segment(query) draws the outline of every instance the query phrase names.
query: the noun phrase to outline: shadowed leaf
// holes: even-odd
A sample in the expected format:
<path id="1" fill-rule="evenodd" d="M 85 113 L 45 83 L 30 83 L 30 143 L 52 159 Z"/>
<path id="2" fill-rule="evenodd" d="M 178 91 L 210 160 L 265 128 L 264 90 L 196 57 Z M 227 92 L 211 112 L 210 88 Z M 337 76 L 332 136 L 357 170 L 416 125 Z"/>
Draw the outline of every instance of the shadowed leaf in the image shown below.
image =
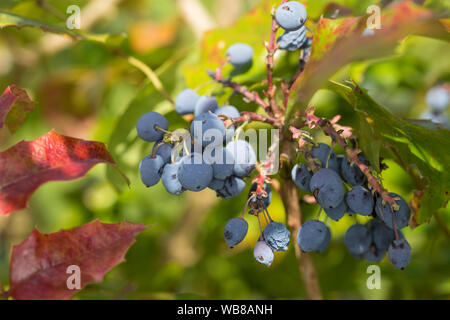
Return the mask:
<path id="1" fill-rule="evenodd" d="M 103 281 L 105 274 L 115 266 L 124 261 L 125 254 L 135 241 L 135 237 L 148 227 L 143 225 L 124 222 L 108 224 L 95 221 L 83 226 L 50 234 L 43 234 L 35 229 L 24 242 L 13 247 L 10 265 L 10 294 L 14 299 L 39 300 L 49 299 L 56 300 L 70 299 L 79 289 L 68 289 L 68 282 L 72 283 L 69 278 L 72 274 L 67 271 L 69 266 L 78 266 L 80 273 L 80 289 L 84 288 L 88 283 Z"/>
<path id="2" fill-rule="evenodd" d="M 445 206 L 449 199 L 450 183 L 450 156 L 448 152 L 450 148 L 450 131 L 440 127 L 427 127 L 399 118 L 378 104 L 368 95 L 366 91 L 357 86 L 353 88 L 332 82 L 328 87 L 345 99 L 357 112 L 360 120 L 365 122 L 363 129 L 357 127 L 365 132 L 357 131 L 363 151 L 371 156 L 374 142 L 392 151 L 394 158 L 412 177 L 418 190 L 415 194 L 413 201 L 414 221 L 414 226 L 428 221 L 437 210 Z"/>
<path id="3" fill-rule="evenodd" d="M 34 103 L 28 96 L 25 90 L 15 87 L 17 86 L 12 85 L 7 87 L 3 94 L 0 98 L 0 130 L 6 125 L 11 133 L 14 133 L 23 123 L 25 121 L 26 115 L 34 109 Z"/>

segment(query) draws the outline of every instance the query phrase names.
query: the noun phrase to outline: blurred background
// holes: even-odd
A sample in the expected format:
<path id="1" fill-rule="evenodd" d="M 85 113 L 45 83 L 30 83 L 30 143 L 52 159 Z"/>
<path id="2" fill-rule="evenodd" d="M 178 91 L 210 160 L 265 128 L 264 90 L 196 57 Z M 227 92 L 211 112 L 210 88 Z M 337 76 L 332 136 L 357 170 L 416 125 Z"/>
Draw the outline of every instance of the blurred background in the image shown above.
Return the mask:
<path id="1" fill-rule="evenodd" d="M 247 216 L 249 233 L 244 242 L 231 250 L 222 239 L 225 222 L 241 213 L 247 192 L 230 201 L 218 200 L 213 192 L 186 193 L 178 197 L 169 195 L 160 184 L 150 189 L 144 187 L 138 176 L 138 162 L 150 152 L 153 145 L 136 140 L 135 124 L 140 115 L 151 110 L 165 112 L 173 128 L 185 127 L 186 123 L 153 88 L 143 73 L 110 48 L 94 41 L 73 41 L 68 37 L 44 32 L 38 28 L 0 28 L 0 91 L 12 84 L 25 88 L 37 106 L 20 130 L 0 143 L 1 151 L 23 139 L 32 140 L 53 129 L 65 135 L 104 142 L 123 171 L 131 180 L 131 188 L 126 187 L 114 170 L 101 165 L 91 170 L 85 178 L 70 182 L 54 182 L 43 185 L 32 197 L 29 208 L 0 218 L 0 282 L 7 284 L 9 257 L 12 245 L 22 242 L 36 226 L 43 234 L 76 227 L 96 219 L 106 222 L 127 221 L 149 225 L 149 229 L 142 233 L 127 254 L 126 261 L 108 273 L 103 283 L 90 285 L 74 297 L 80 299 L 301 299 L 306 296 L 292 245 L 287 253 L 277 254 L 271 269 L 254 261 L 252 250 L 259 233 L 256 218 Z M 68 0 L 28 1 L 2 0 L 0 9 L 52 25 L 64 27 L 67 7 L 73 3 L 82 7 L 81 26 L 84 33 L 128 35 L 120 39 L 120 49 L 128 55 L 138 58 L 156 71 L 172 98 L 189 84 L 210 93 L 205 72 L 196 66 L 204 66 L 203 33 L 216 28 L 224 33 L 262 1 L 256 0 Z M 441 209 L 438 219 L 412 230 L 405 228 L 404 233 L 412 247 L 412 261 L 405 271 L 396 270 L 385 257 L 381 262 L 382 290 L 368 290 L 366 286 L 368 262 L 356 260 L 344 248 L 343 235 L 356 218 L 346 216 L 340 222 L 326 221 L 333 231 L 330 248 L 321 254 L 312 254 L 324 296 L 328 299 L 450 299 L 450 274 L 449 209 Z M 450 45 L 446 42 L 420 37 L 408 37 L 399 45 L 394 56 L 349 65 L 335 75 L 336 81 L 352 78 L 383 106 L 405 118 L 418 118 L 427 108 L 425 97 L 428 90 L 436 85 L 450 81 Z M 309 18 L 316 21 L 322 15 L 329 16 L 339 7 L 342 14 L 364 15 L 368 5 L 377 2 L 366 0 L 338 0 L 334 1 L 306 0 Z M 343 124 L 351 125 L 355 118 L 351 107 L 331 91 L 321 90 L 312 99 L 319 115 L 332 118 L 336 113 L 343 116 Z M 404 196 L 408 202 L 412 197 L 413 183 L 402 167 L 387 158 L 385 162 L 390 168 L 383 173 L 385 188 Z M 285 213 L 279 197 L 276 193 L 269 210 L 274 220 L 285 222 Z M 264 37 L 251 40 L 260 47 L 271 31 L 268 12 L 262 20 L 254 19 L 255 27 L 268 31 Z M 295 71 L 297 57 L 278 57 L 281 66 L 278 73 Z M 424 5 L 439 12 L 449 9 L 443 1 L 426 0 Z M 316 215 L 317 207 L 302 202 L 305 220 Z M 245 81 L 261 78 L 264 70 L 257 65 Z M 235 97 L 237 107 L 246 106 Z M 253 34 L 242 34 L 237 42 Z"/>

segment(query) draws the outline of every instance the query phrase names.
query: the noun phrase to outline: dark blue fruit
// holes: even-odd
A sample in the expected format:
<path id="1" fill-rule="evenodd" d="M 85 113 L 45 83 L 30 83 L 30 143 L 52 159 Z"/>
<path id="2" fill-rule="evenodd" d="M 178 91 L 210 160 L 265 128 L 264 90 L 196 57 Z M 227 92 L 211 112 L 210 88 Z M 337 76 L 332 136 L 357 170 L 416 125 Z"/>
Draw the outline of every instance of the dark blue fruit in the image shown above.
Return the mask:
<path id="1" fill-rule="evenodd" d="M 398 197 L 401 199 L 396 201 L 399 206 L 399 210 L 395 211 L 391 211 L 390 205 L 387 203 L 384 205 L 381 197 L 378 198 L 375 205 L 375 210 L 378 216 L 389 228 L 394 229 L 393 220 L 395 216 L 396 226 L 400 229 L 405 227 L 408 225 L 410 217 L 410 209 L 408 205 L 404 199 L 400 196 L 394 193 L 388 193 L 392 197 Z"/>
<path id="2" fill-rule="evenodd" d="M 248 229 L 248 224 L 244 219 L 240 218 L 234 218 L 230 220 L 229 220 L 225 226 L 224 232 L 224 236 L 225 240 L 227 243 L 231 248 L 240 243 L 245 237 L 247 233 Z"/>
<path id="3" fill-rule="evenodd" d="M 177 113 L 181 115 L 192 114 L 195 112 L 195 106 L 197 102 L 200 97 L 194 90 L 190 89 L 184 89 L 177 97 L 175 103 L 175 109 Z"/>
<path id="4" fill-rule="evenodd" d="M 283 223 L 272 221 L 265 227 L 263 232 L 264 238 L 266 242 L 273 250 L 278 251 L 287 251 L 289 245 L 290 239 L 290 232 Z"/>
<path id="5" fill-rule="evenodd" d="M 312 172 L 308 170 L 305 164 L 301 164 L 300 167 L 296 164 L 292 169 L 291 173 L 291 177 L 294 183 L 295 183 L 297 187 L 304 191 L 310 191 L 310 181 L 312 176 Z"/>
<path id="6" fill-rule="evenodd" d="M 393 265 L 395 267 L 399 269 L 404 269 L 409 263 L 411 256 L 411 248 L 408 242 L 404 238 L 399 240 L 394 240 L 389 247 L 388 251 L 388 255 L 389 259 Z"/>
<path id="7" fill-rule="evenodd" d="M 355 224 L 350 227 L 346 232 L 344 238 L 344 242 L 346 246 L 352 255 L 361 255 L 365 252 L 369 250 L 372 240 L 371 235 L 368 228 L 364 225 L 359 224 Z"/>
<path id="8" fill-rule="evenodd" d="M 345 195 L 345 200 L 350 209 L 358 214 L 367 216 L 372 214 L 374 205 L 373 197 L 370 191 L 361 186 L 356 186 Z"/>
<path id="9" fill-rule="evenodd" d="M 207 164 L 203 161 L 202 155 L 197 153 L 193 153 L 189 155 L 182 158 L 180 167 L 178 173 L 178 178 L 182 186 L 186 189 L 192 191 L 200 191 L 206 188 L 211 182 L 213 178 L 213 169 L 211 165 Z"/>
<path id="10" fill-rule="evenodd" d="M 246 186 L 246 185 L 245 181 L 240 178 L 235 176 L 230 176 L 232 177 L 227 178 L 224 183 L 224 187 L 216 192 L 218 197 L 225 199 L 230 199 L 235 197 L 241 194 L 244 190 Z"/>
<path id="11" fill-rule="evenodd" d="M 327 226 L 323 222 L 316 220 L 308 220 L 301 226 L 297 234 L 297 241 L 299 246 L 301 250 L 305 252 L 310 252 L 317 251 L 326 243 L 330 241 L 327 241 L 329 231 Z"/>
<path id="12" fill-rule="evenodd" d="M 170 164 L 166 164 L 163 171 L 162 178 L 162 182 L 165 188 L 169 193 L 174 195 L 178 195 L 184 192 L 184 189 L 180 182 L 178 178 L 178 171 L 181 164 L 182 163 L 178 162 L 176 163 Z"/>
<path id="13" fill-rule="evenodd" d="M 291 31 L 299 29 L 305 22 L 307 18 L 307 12 L 305 7 L 300 3 L 296 1 L 289 1 L 280 5 L 277 9 L 275 13 L 275 17 L 278 24 L 285 30 Z"/>
<path id="14" fill-rule="evenodd" d="M 158 126 L 164 130 L 168 130 L 168 122 L 166 118 L 162 115 L 156 112 L 149 112 L 140 117 L 137 123 L 137 128 L 138 136 L 142 139 L 146 141 L 151 142 L 157 141 L 162 139 L 165 133 L 155 128 Z"/>
<path id="15" fill-rule="evenodd" d="M 340 205 L 344 198 L 345 191 L 343 183 L 341 179 L 338 174 L 334 171 L 330 169 L 321 169 L 312 176 L 310 183 L 310 189 L 316 197 L 317 201 L 323 208 L 330 209 L 335 208 Z"/>
<path id="16" fill-rule="evenodd" d="M 148 187 L 152 186 L 157 184 L 161 178 L 162 173 L 163 169 L 165 163 L 161 157 L 157 155 L 154 158 L 150 155 L 141 160 L 139 165 L 139 169 L 142 182 Z"/>

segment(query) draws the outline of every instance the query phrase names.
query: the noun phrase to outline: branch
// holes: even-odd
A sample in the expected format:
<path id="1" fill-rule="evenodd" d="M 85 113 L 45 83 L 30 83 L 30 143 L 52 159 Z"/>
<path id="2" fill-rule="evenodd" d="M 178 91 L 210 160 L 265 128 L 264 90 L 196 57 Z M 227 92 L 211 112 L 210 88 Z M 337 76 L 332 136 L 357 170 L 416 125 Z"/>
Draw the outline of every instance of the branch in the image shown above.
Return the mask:
<path id="1" fill-rule="evenodd" d="M 281 196 L 287 215 L 287 223 L 291 233 L 292 239 L 294 243 L 295 253 L 299 263 L 299 267 L 305 287 L 308 298 L 312 300 L 319 300 L 323 299 L 316 272 L 313 262 L 309 253 L 302 252 L 297 243 L 297 233 L 302 223 L 302 215 L 296 187 L 291 179 L 283 179 L 281 186 Z M 285 141 L 283 145 L 283 152 L 287 153 L 290 157 L 292 154 L 293 147 L 291 142 Z"/>
<path id="2" fill-rule="evenodd" d="M 237 118 L 233 118 L 230 120 L 234 123 L 239 123 L 255 121 L 264 122 L 270 124 L 276 128 L 280 128 L 282 125 L 281 121 L 273 117 L 269 116 L 262 115 L 257 113 L 243 111 L 242 113 L 241 111 L 241 116 Z M 218 116 L 221 117 L 223 116 Z"/>
<path id="3" fill-rule="evenodd" d="M 272 23 L 270 37 L 269 42 L 265 44 L 267 51 L 266 63 L 267 71 L 267 77 L 268 87 L 266 95 L 268 97 L 271 110 L 274 115 L 278 117 L 280 116 L 280 109 L 277 102 L 276 97 L 276 87 L 273 83 L 274 58 L 275 53 L 280 45 L 276 43 L 276 36 L 279 26 L 275 18 L 274 12 L 272 12 Z"/>
<path id="4" fill-rule="evenodd" d="M 320 170 L 321 169 L 315 161 L 311 154 L 310 150 L 308 150 L 307 145 L 312 143 L 309 141 L 303 138 L 305 131 L 301 130 L 298 129 L 292 126 L 288 129 L 291 131 L 292 135 L 293 138 L 298 141 L 298 146 L 299 150 L 303 152 L 308 163 L 308 168 L 314 173 Z"/>
<path id="5" fill-rule="evenodd" d="M 341 130 L 337 131 L 335 129 L 333 126 L 334 123 L 326 119 L 320 118 L 316 116 L 311 112 L 306 112 L 306 117 L 309 128 L 315 128 L 313 127 L 321 128 L 325 134 L 329 135 L 335 141 L 345 150 L 351 162 L 356 164 L 365 175 L 367 178 L 370 184 L 378 193 L 382 197 L 383 201 L 387 202 L 393 210 L 398 210 L 398 206 L 395 199 L 393 197 L 389 196 L 389 192 L 382 186 L 376 177 L 371 174 L 371 168 L 359 160 L 358 155 L 360 150 L 354 149 L 349 146 L 341 135 Z"/>
<path id="6" fill-rule="evenodd" d="M 300 77 L 301 76 L 310 57 L 311 51 L 306 49 L 305 49 L 301 51 L 301 52 L 299 60 L 299 66 L 296 72 L 292 78 L 290 80 L 288 88 L 289 92 L 289 94 L 296 82 Z"/>
<path id="7" fill-rule="evenodd" d="M 267 114 L 271 114 L 271 109 L 270 105 L 261 98 L 258 93 L 253 91 L 249 91 L 245 86 L 241 86 L 234 82 L 229 79 L 223 79 L 221 72 L 221 67 L 215 72 L 207 71 L 209 76 L 216 82 L 221 84 L 225 87 L 231 88 L 236 92 L 240 94 L 244 97 L 247 102 L 253 102 L 259 105 L 265 110 Z"/>

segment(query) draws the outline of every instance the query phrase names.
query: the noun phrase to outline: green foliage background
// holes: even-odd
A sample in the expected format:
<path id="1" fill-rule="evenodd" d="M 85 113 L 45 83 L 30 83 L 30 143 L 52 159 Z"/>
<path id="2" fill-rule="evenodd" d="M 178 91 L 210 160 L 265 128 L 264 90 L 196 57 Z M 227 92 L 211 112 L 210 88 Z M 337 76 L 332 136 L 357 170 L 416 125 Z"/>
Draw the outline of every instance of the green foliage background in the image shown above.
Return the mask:
<path id="1" fill-rule="evenodd" d="M 134 126 L 139 116 L 150 110 L 165 112 L 173 128 L 187 125 L 152 86 L 142 73 L 103 44 L 93 41 L 76 41 L 59 50 L 48 52 L 49 34 L 34 28 L 0 28 L 0 91 L 11 83 L 27 90 L 37 105 L 22 128 L 0 146 L 2 150 L 23 139 L 33 140 L 53 128 L 60 133 L 87 139 L 103 141 L 132 183 L 129 189 L 113 169 L 99 166 L 90 171 L 86 178 L 71 182 L 55 182 L 44 185 L 32 197 L 29 209 L 0 218 L 0 282 L 8 284 L 8 265 L 11 246 L 24 240 L 35 226 L 44 233 L 75 227 L 96 219 L 106 222 L 128 221 L 152 226 L 140 236 L 127 255 L 127 261 L 113 269 L 101 284 L 90 285 L 74 297 L 83 299 L 303 299 L 305 294 L 293 248 L 286 253 L 276 255 L 274 266 L 268 269 L 253 260 L 252 248 L 258 237 L 258 227 L 254 217 L 247 217 L 250 227 L 249 235 L 242 244 L 230 251 L 223 240 L 223 228 L 227 220 L 238 215 L 243 208 L 246 193 L 237 199 L 218 201 L 212 192 L 192 193 L 174 197 L 165 192 L 161 184 L 150 189 L 145 188 L 140 181 L 137 168 L 140 159 L 150 152 L 152 146 L 137 140 Z M 257 0 L 242 0 L 234 22 L 222 27 L 203 41 L 198 40 L 187 24 L 179 16 L 176 0 L 135 0 L 119 2 L 116 9 L 96 22 L 89 31 L 94 34 L 130 34 L 117 45 L 128 54 L 138 57 L 158 73 L 166 89 L 173 97 L 186 86 L 200 87 L 199 92 L 221 94 L 221 103 L 230 102 L 242 109 L 256 110 L 256 105 L 242 103 L 239 97 L 232 97 L 216 85 L 209 83 L 204 68 L 216 68 L 221 56 L 206 56 L 203 47 L 219 43 L 224 49 L 235 40 L 249 42 L 256 48 L 255 64 L 249 74 L 235 78 L 239 82 L 250 85 L 263 77 L 264 50 L 261 39 L 240 31 L 249 24 L 259 34 L 270 31 L 270 15 L 264 9 L 257 9 L 243 19 L 239 18 L 259 4 Z M 328 220 L 333 237 L 330 247 L 322 254 L 312 254 L 324 295 L 327 299 L 423 299 L 450 298 L 450 246 L 448 231 L 450 213 L 448 208 L 440 210 L 440 224 L 435 219 L 413 230 L 406 228 L 403 232 L 414 250 L 411 264 L 403 271 L 395 270 L 386 258 L 380 263 L 382 278 L 382 290 L 368 290 L 366 284 L 368 263 L 354 259 L 343 246 L 343 233 L 356 219 L 347 216 L 337 223 Z M 415 119 L 427 108 L 424 99 L 427 90 L 438 82 L 450 82 L 450 46 L 448 42 L 411 35 L 399 45 L 395 55 L 352 64 L 340 70 L 332 79 L 341 82 L 351 77 L 379 104 L 400 117 Z M 330 117 L 341 113 L 345 125 L 358 126 L 358 117 L 345 99 L 328 89 L 322 89 L 316 94 L 310 104 L 315 105 L 320 116 Z M 413 182 L 402 167 L 392 160 L 390 154 L 382 154 L 389 169 L 383 172 L 383 181 L 388 190 L 401 194 L 408 202 L 412 198 Z M 54 26 L 65 26 L 56 17 L 39 7 L 35 1 L 9 1 L 0 3 L 0 8 Z M 139 23 L 151 22 L 172 34 L 158 47 L 142 47 Z M 296 55 L 289 54 L 279 58 L 276 76 L 292 75 L 296 67 Z M 368 5 L 377 1 L 339 0 L 334 2 L 349 8 L 356 15 L 363 15 Z M 322 14 L 329 15 L 327 1 L 315 0 L 308 4 L 308 16 L 315 20 Z M 279 196 L 275 195 L 270 211 L 275 220 L 284 221 L 285 215 Z M 218 0 L 201 1 L 213 17 L 219 21 Z M 446 9 L 445 2 L 426 0 L 424 6 L 442 12 Z M 73 0 L 46 1 L 63 12 Z M 317 213 L 316 206 L 301 204 L 307 220 Z M 76 1 L 82 8 L 90 1 Z M 269 10 L 276 1 L 267 1 Z"/>

